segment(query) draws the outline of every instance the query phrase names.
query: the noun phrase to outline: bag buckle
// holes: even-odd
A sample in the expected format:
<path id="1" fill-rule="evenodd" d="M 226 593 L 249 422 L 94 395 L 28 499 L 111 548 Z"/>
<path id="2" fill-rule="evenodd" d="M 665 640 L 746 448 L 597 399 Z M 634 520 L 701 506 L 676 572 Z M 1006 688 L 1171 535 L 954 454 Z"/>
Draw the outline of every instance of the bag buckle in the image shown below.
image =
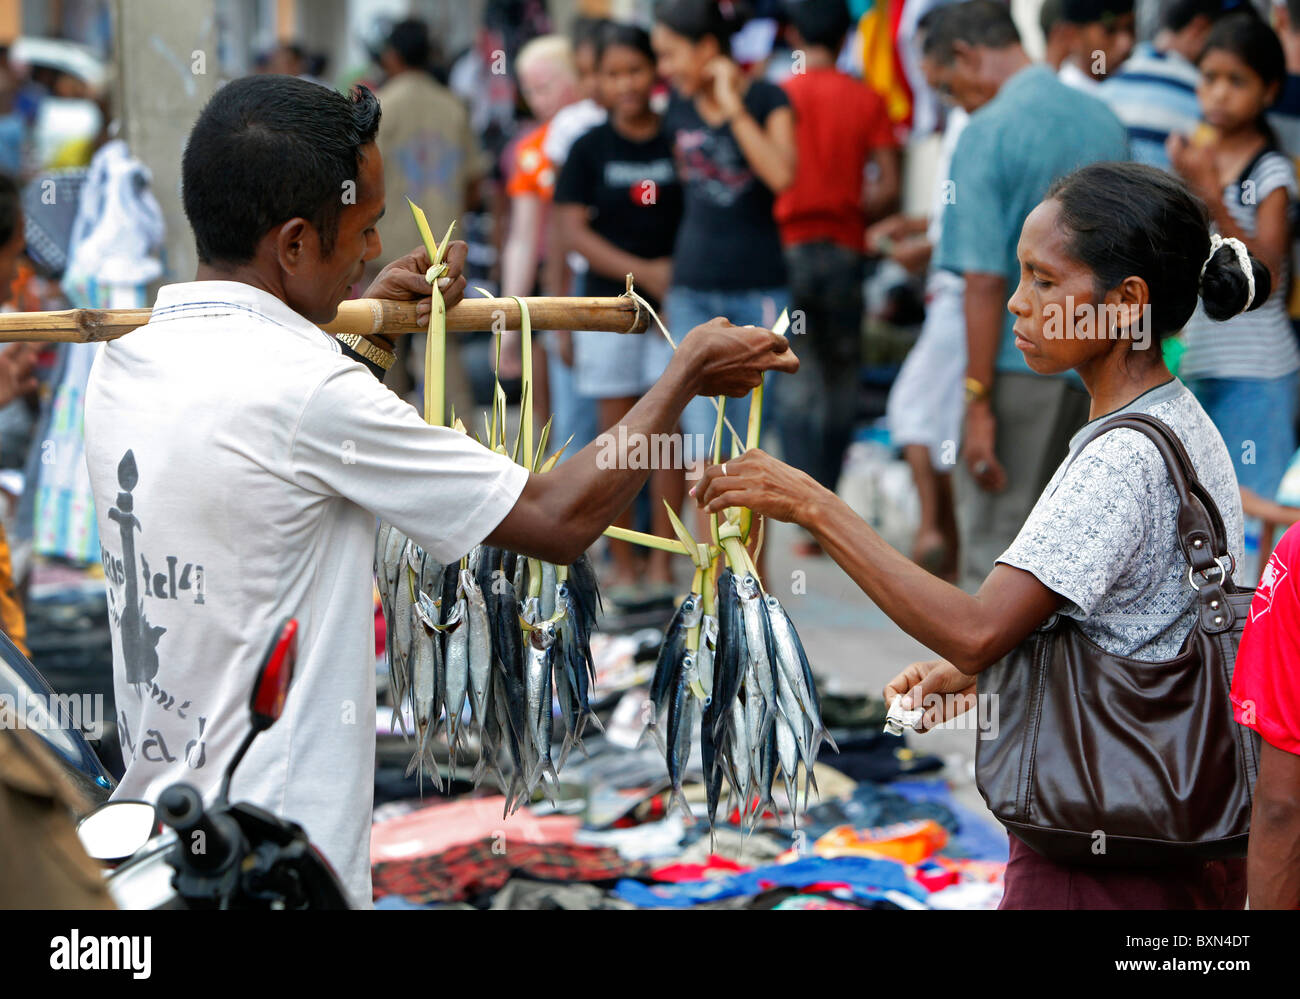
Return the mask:
<path id="1" fill-rule="evenodd" d="M 1201 575 L 1206 584 L 1211 583 L 1222 584 L 1235 570 L 1235 558 L 1230 554 L 1216 557 L 1214 561 L 1215 565 L 1202 571 Z M 1194 568 L 1189 564 L 1187 572 L 1188 582 L 1192 589 L 1199 592 L 1202 587 L 1195 582 L 1194 575 Z M 1220 574 L 1217 580 L 1209 580 L 1207 573 L 1217 567 Z"/>

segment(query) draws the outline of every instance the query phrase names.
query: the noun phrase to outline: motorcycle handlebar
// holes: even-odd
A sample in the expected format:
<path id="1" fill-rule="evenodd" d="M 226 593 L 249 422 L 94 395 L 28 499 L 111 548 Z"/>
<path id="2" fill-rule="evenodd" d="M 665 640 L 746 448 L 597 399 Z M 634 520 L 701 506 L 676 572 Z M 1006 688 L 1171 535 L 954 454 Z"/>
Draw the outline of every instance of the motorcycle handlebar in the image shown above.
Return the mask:
<path id="1" fill-rule="evenodd" d="M 228 865 L 233 858 L 243 837 L 238 825 L 230 816 L 220 813 L 213 814 L 206 812 L 201 796 L 195 788 L 186 784 L 176 784 L 164 790 L 159 797 L 157 804 L 158 819 L 175 831 L 187 864 L 197 872 L 210 873 Z"/>

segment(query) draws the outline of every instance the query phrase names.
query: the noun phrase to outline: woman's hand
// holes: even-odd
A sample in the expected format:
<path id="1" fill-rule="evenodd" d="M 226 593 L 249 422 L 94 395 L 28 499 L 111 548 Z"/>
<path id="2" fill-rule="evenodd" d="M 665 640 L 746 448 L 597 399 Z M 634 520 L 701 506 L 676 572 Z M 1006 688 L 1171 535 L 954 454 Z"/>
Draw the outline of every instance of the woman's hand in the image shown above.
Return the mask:
<path id="1" fill-rule="evenodd" d="M 976 678 L 963 673 L 945 659 L 912 663 L 887 684 L 883 691 L 886 704 L 891 706 L 895 697 L 902 696 L 901 707 L 906 710 L 924 706 L 925 711 L 914 731 L 922 732 L 958 716 L 976 705 Z"/>
<path id="2" fill-rule="evenodd" d="M 728 507 L 745 507 L 757 514 L 790 523 L 800 523 L 799 518 L 823 502 L 824 488 L 807 474 L 783 463 L 757 448 L 751 448 L 742 455 L 721 464 L 706 468 L 700 482 L 690 490 L 705 513 L 719 512 Z"/>
<path id="3" fill-rule="evenodd" d="M 718 55 L 705 66 L 705 73 L 711 77 L 713 82 L 713 97 L 724 117 L 729 120 L 744 110 L 742 96 L 741 72 L 739 66 L 731 59 L 725 56 Z"/>

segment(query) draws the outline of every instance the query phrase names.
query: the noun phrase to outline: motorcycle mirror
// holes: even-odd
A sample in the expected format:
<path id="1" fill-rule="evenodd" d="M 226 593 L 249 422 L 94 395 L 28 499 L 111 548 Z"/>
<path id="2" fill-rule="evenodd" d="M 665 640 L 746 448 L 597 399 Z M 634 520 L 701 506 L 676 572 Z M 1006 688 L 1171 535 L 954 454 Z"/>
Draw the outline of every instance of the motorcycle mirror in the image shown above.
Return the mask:
<path id="1" fill-rule="evenodd" d="M 156 827 L 155 807 L 147 802 L 132 800 L 116 800 L 105 802 L 81 819 L 77 826 L 77 833 L 83 848 L 92 859 L 103 861 L 117 861 L 132 855 L 149 840 Z"/>
<path id="2" fill-rule="evenodd" d="M 266 652 L 250 703 L 253 731 L 260 732 L 272 726 L 282 713 L 296 660 L 296 641 L 298 626 L 295 618 L 286 618 L 281 623 Z"/>

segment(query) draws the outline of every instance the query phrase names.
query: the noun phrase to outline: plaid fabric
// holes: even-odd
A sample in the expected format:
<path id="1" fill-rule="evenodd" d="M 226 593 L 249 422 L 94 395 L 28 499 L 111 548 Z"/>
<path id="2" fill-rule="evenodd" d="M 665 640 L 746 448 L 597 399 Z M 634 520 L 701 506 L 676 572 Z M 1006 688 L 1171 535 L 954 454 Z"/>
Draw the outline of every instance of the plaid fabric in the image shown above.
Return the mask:
<path id="1" fill-rule="evenodd" d="M 461 901 L 498 890 L 516 873 L 536 880 L 578 882 L 600 882 L 628 878 L 648 877 L 649 865 L 624 860 L 615 849 L 567 844 L 543 844 L 513 843 L 492 837 L 457 846 L 435 855 L 375 865 L 372 870 L 373 894 L 375 898 L 395 894 L 419 902 L 448 902 Z"/>

